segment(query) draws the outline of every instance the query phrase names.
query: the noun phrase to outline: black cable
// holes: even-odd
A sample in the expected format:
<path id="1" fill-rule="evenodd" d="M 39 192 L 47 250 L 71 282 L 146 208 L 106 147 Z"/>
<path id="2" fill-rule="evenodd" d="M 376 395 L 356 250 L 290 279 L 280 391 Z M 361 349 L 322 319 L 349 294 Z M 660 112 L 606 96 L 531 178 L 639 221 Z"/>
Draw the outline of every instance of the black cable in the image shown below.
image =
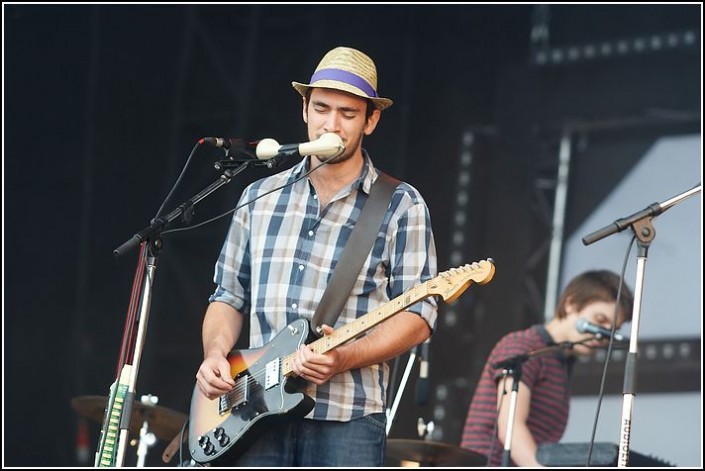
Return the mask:
<path id="1" fill-rule="evenodd" d="M 154 218 L 157 219 L 161 215 L 166 204 L 172 197 L 176 189 L 180 183 L 185 173 L 191 162 L 196 150 L 200 144 L 200 142 L 193 147 L 181 172 L 168 194 L 159 208 Z"/>
<path id="2" fill-rule="evenodd" d="M 208 224 L 228 215 L 245 206 L 250 204 L 259 199 L 267 195 L 291 185 L 303 179 L 322 166 L 328 164 L 328 159 L 310 170 L 297 179 L 268 191 L 222 214 L 215 217 L 194 225 L 163 231 L 161 235 L 195 229 L 204 225 Z"/>
<path id="3" fill-rule="evenodd" d="M 179 448 L 179 462 L 178 466 L 183 466 L 183 455 L 184 435 L 186 426 L 189 420 L 188 418 L 187 418 L 182 426 L 180 431 Z"/>
<path id="4" fill-rule="evenodd" d="M 273 192 L 284 188 L 297 182 L 306 177 L 315 170 L 329 162 L 326 160 L 297 179 L 291 182 L 269 191 L 231 210 L 220 215 L 195 225 L 174 229 L 163 231 L 160 235 L 194 229 L 215 221 L 232 213 L 238 209 L 255 201 Z M 171 189 L 160 206 L 153 219 L 159 218 L 163 212 L 167 203 L 172 197 L 182 180 L 193 159 L 197 148 L 201 145 L 201 140 L 195 144 L 190 153 L 185 164 Z M 256 155 L 246 149 L 237 150 L 256 161 Z"/>
<path id="5" fill-rule="evenodd" d="M 615 306 L 615 309 L 612 321 L 610 336 L 600 384 L 600 389 L 598 395 L 598 402 L 589 445 L 586 462 L 586 466 L 589 467 L 595 439 L 597 424 L 598 424 L 601 405 L 603 397 L 608 366 L 611 358 L 611 353 L 613 348 L 614 336 L 620 306 L 620 302 L 628 258 L 637 235 L 634 235 L 629 243 L 627 252 L 626 252 L 622 268 Z"/>

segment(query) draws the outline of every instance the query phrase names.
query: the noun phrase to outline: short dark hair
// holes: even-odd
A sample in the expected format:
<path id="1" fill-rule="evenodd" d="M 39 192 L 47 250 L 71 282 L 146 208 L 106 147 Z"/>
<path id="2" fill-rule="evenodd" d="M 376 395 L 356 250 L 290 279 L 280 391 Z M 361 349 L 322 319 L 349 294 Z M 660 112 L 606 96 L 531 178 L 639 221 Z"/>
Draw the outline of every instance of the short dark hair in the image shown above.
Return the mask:
<path id="1" fill-rule="evenodd" d="M 366 122 L 371 117 L 376 107 L 373 102 L 369 99 L 365 99 L 366 103 Z M 313 87 L 309 87 L 306 91 L 305 99 L 307 108 L 310 101 L 310 97 L 313 91 Z"/>
<path id="2" fill-rule="evenodd" d="M 579 310 L 588 304 L 598 301 L 609 302 L 616 302 L 621 278 L 616 274 L 608 270 L 595 270 L 582 273 L 571 280 L 563 291 L 555 312 L 555 317 L 561 319 L 567 317 L 566 305 L 570 303 L 575 305 Z M 619 306 L 624 316 L 625 321 L 630 321 L 632 317 L 633 301 L 633 295 L 626 283 L 623 283 Z"/>

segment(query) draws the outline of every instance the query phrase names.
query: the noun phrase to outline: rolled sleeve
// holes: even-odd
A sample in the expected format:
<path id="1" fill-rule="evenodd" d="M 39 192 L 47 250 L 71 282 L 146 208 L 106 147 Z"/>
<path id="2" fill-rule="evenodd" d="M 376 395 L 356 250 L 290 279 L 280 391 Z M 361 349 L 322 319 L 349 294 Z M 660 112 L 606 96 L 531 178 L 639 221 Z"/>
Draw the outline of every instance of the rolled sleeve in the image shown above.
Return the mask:
<path id="1" fill-rule="evenodd" d="M 219 301 L 225 303 L 242 313 L 249 311 L 251 285 L 250 272 L 250 257 L 247 248 L 249 241 L 249 223 L 250 219 L 248 208 L 247 205 L 234 213 L 229 231 L 215 266 L 214 281 L 217 286 L 215 291 L 209 298 L 209 302 Z M 239 204 L 247 200 L 249 192 L 244 192 Z"/>
<path id="2" fill-rule="evenodd" d="M 398 296 L 419 285 L 431 279 L 437 275 L 436 248 L 431 226 L 430 216 L 427 206 L 417 194 L 410 202 L 409 207 L 401 214 L 396 223 L 391 251 L 392 266 L 390 280 L 391 298 Z M 420 315 L 428 324 L 433 332 L 437 319 L 437 301 L 434 296 L 430 296 L 406 309 Z"/>

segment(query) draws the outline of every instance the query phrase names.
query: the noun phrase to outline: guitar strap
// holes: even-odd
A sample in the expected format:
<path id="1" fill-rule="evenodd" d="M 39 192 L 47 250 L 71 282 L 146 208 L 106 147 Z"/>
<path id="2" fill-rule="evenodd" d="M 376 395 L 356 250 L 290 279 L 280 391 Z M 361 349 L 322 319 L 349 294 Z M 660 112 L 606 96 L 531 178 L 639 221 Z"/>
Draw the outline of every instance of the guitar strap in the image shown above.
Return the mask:
<path id="1" fill-rule="evenodd" d="M 347 242 L 340 259 L 337 263 L 327 287 L 315 312 L 311 322 L 313 332 L 320 337 L 323 333 L 321 328 L 323 324 L 334 326 L 337 319 L 345 304 L 354 283 L 357 278 L 377 236 L 393 194 L 400 181 L 380 171 L 378 177 L 371 187 L 369 196 Z"/>

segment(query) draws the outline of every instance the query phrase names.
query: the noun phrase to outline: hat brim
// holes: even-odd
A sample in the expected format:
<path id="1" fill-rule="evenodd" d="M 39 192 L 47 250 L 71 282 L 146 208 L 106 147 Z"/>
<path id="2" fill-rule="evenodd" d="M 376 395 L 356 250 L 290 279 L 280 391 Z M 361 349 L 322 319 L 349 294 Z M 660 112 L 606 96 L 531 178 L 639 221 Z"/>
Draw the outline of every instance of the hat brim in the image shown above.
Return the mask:
<path id="1" fill-rule="evenodd" d="M 380 111 L 389 107 L 394 103 L 391 99 L 380 97 L 370 97 L 364 92 L 358 88 L 347 83 L 334 80 L 319 80 L 311 84 L 305 84 L 297 82 L 292 82 L 292 86 L 301 96 L 305 97 L 308 89 L 313 88 L 324 88 L 344 91 L 360 97 L 371 100 Z"/>

